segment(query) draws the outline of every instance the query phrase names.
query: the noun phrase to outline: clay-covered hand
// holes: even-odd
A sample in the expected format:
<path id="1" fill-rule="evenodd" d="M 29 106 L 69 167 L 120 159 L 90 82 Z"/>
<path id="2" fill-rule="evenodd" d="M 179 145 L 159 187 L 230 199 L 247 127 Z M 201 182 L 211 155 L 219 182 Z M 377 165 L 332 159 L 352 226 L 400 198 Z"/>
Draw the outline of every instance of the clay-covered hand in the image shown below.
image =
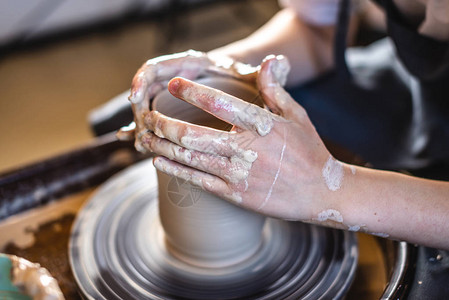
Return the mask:
<path id="1" fill-rule="evenodd" d="M 323 205 L 319 203 L 324 194 L 329 191 L 323 178 L 323 167 L 331 156 L 310 121 L 304 109 L 292 99 L 282 86 L 289 69 L 288 61 L 282 56 L 270 56 L 265 59 L 258 72 L 257 83 L 266 104 L 272 112 L 219 91 L 182 78 L 173 78 L 167 87 L 173 95 L 206 111 L 235 126 L 231 132 L 227 132 L 190 124 L 165 116 L 154 110 L 145 117 L 145 125 L 151 130 L 143 135 L 142 140 L 145 148 L 160 155 L 154 159 L 155 167 L 165 173 L 182 178 L 210 192 L 244 207 L 270 216 L 292 220 L 311 220 Z"/>
<path id="2" fill-rule="evenodd" d="M 120 140 L 131 140 L 135 138 L 135 145 L 138 150 L 143 152 L 146 150 L 141 145 L 140 137 L 146 132 L 143 119 L 145 115 L 149 113 L 150 109 L 150 100 L 159 92 L 166 87 L 169 80 L 176 76 L 193 80 L 203 75 L 212 74 L 217 74 L 234 77 L 246 81 L 254 81 L 256 78 L 257 68 L 237 62 L 230 58 L 222 56 L 211 55 L 206 53 L 192 50 L 184 52 L 157 57 L 149 60 L 142 65 L 133 78 L 130 99 L 132 105 L 134 116 L 134 122 L 127 127 L 122 128 L 117 135 Z"/>

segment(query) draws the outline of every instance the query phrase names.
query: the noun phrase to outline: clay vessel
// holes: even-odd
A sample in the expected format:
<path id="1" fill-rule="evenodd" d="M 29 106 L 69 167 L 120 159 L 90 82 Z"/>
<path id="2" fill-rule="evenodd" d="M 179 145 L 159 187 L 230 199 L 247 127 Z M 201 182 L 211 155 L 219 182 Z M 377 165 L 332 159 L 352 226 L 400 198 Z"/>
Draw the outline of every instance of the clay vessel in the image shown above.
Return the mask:
<path id="1" fill-rule="evenodd" d="M 187 183 L 179 178 L 170 176 L 158 171 L 159 191 L 159 208 L 161 223 L 165 232 L 166 243 L 168 251 L 177 258 L 196 266 L 208 268 L 226 267 L 239 263 L 251 257 L 260 247 L 262 240 L 262 231 L 265 220 L 264 216 L 248 211 Z M 168 91 L 163 91 L 153 99 L 152 108 L 168 116 L 192 123 L 229 131 L 231 126 L 198 108 L 172 96 Z M 209 77 L 198 80 L 199 83 L 216 88 L 247 101 L 261 104 L 257 89 L 251 85 L 234 79 L 221 77 Z"/>

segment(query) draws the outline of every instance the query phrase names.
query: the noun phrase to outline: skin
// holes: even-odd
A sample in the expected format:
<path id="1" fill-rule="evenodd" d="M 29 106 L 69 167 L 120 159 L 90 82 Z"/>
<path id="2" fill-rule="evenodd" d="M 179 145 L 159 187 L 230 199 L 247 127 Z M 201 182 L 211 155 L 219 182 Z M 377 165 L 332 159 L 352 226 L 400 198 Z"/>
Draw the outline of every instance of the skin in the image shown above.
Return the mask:
<path id="1" fill-rule="evenodd" d="M 341 162 L 343 173 L 341 185 L 335 190 L 329 188 L 323 175 L 323 168 L 331 155 L 324 145 L 303 108 L 295 102 L 283 88 L 284 84 L 297 84 L 311 79 L 332 68 L 331 41 L 334 28 L 310 26 L 297 18 L 291 10 L 284 9 L 257 32 L 243 40 L 201 55 L 182 55 L 148 63 L 141 68 L 134 79 L 131 98 L 137 125 L 135 129 L 125 129 L 118 135 L 124 138 L 136 137 L 137 148 L 144 152 L 154 152 L 159 155 L 154 160 L 155 167 L 168 174 L 180 177 L 240 206 L 272 217 L 313 223 L 343 229 L 359 230 L 377 235 L 443 249 L 449 249 L 449 223 L 446 218 L 449 213 L 449 183 L 418 178 L 397 173 L 358 167 Z M 234 125 L 232 132 L 223 132 L 168 118 L 159 113 L 149 111 L 147 104 L 152 94 L 171 78 L 167 88 L 174 96 L 199 107 Z M 259 108 L 252 110 L 249 118 L 242 101 L 189 80 L 211 70 L 256 84 L 270 112 Z M 418 1 L 412 12 L 402 8 L 398 0 L 397 5 L 401 12 L 419 25 L 418 30 L 423 34 L 444 40 L 449 23 L 445 23 L 448 15 L 437 12 L 447 8 L 448 0 Z M 247 72 L 233 66 L 233 59 L 256 65 L 265 57 L 259 66 Z M 288 77 L 289 65 L 284 56 L 266 56 L 271 53 L 281 53 L 291 57 L 292 72 Z M 155 76 L 155 70 L 162 70 L 166 68 L 171 71 Z M 277 32 L 273 39 L 264 38 L 271 32 Z M 247 153 L 256 153 L 258 157 L 247 158 Z M 217 63 L 222 57 L 231 64 Z M 191 68 L 189 72 L 183 71 L 186 62 Z M 250 140 L 250 145 L 240 142 Z"/>
<path id="2" fill-rule="evenodd" d="M 127 127 L 122 128 L 118 133 L 118 137 L 122 140 L 131 140 L 136 138 L 135 147 L 144 153 L 145 149 L 142 145 L 141 137 L 146 133 L 145 117 L 149 114 L 150 100 L 159 92 L 166 87 L 166 82 L 176 76 L 181 76 L 188 79 L 195 79 L 203 75 L 219 75 L 233 77 L 240 80 L 247 81 L 254 81 L 255 72 L 256 68 L 250 66 L 236 61 L 226 56 L 214 55 L 206 55 L 205 53 L 192 50 L 189 51 L 163 56 L 148 60 L 141 67 L 136 73 L 132 81 L 131 94 L 128 99 L 131 101 L 135 121 Z"/>
<path id="3" fill-rule="evenodd" d="M 167 137 L 169 140 L 154 136 L 151 150 L 163 156 L 155 158 L 154 165 L 159 169 L 171 175 L 177 175 L 225 199 L 236 202 L 246 208 L 274 217 L 289 219 L 312 219 L 320 206 L 313 195 L 326 192 L 326 186 L 321 177 L 322 167 L 330 155 L 307 116 L 306 111 L 288 95 L 277 80 L 273 69 L 286 69 L 286 58 L 270 56 L 262 63 L 257 81 L 266 104 L 275 114 L 257 107 L 260 118 L 250 119 L 244 123 L 234 122 L 235 128 L 230 134 L 165 118 L 165 124 L 160 126 L 158 135 Z M 238 108 L 249 105 L 238 98 L 230 98 L 229 110 L 235 113 L 229 114 L 228 110 L 217 108 L 216 103 L 223 93 L 181 78 L 173 78 L 168 85 L 168 89 L 174 96 L 199 107 L 221 119 L 230 123 L 240 119 L 236 114 L 247 113 Z M 257 152 L 257 158 L 252 164 L 247 179 L 247 186 L 240 181 L 235 182 L 227 176 L 232 172 L 232 158 L 243 150 Z M 181 140 L 189 130 L 192 136 L 204 133 L 218 137 L 226 136 L 227 143 L 218 143 L 213 147 L 202 148 L 201 145 L 184 144 Z M 195 160 L 187 159 L 181 155 L 166 159 L 172 153 L 171 148 L 181 146 L 183 152 L 194 149 L 192 156 L 204 155 L 206 161 L 199 166 Z M 263 136 L 254 128 L 254 121 L 262 123 L 271 118 L 272 126 L 270 132 Z M 247 150 L 239 146 L 232 150 L 229 145 L 246 139 L 254 139 Z M 198 101 L 193 95 L 200 95 L 205 93 L 209 95 L 208 101 Z M 279 174 L 268 199 L 266 199 L 277 173 Z M 225 162 L 221 167 L 217 167 L 216 160 Z M 241 195 L 241 200 L 237 201 L 233 195 Z M 174 135 L 168 134 L 174 129 L 178 133 Z M 312 138 L 314 143 L 305 142 Z M 266 147 L 267 140 L 272 146 Z M 302 197 L 301 203 L 295 200 Z M 283 157 L 280 165 L 281 152 Z"/>
<path id="4" fill-rule="evenodd" d="M 210 51 L 209 54 L 227 56 L 239 61 L 254 65 L 258 65 L 266 56 L 274 53 L 288 57 L 291 65 L 291 73 L 287 79 L 286 86 L 295 86 L 330 70 L 333 66 L 333 38 L 335 30 L 334 26 L 313 26 L 306 23 L 297 17 L 295 12 L 289 9 L 284 9 L 279 12 L 267 23 L 258 30 L 248 37 L 217 49 Z"/>

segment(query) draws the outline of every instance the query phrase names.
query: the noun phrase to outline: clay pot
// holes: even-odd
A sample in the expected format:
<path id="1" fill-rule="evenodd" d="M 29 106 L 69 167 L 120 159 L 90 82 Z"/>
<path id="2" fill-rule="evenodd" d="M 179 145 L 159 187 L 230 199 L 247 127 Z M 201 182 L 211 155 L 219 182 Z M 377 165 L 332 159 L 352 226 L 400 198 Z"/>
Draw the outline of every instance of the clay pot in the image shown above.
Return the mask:
<path id="1" fill-rule="evenodd" d="M 241 208 L 187 183 L 179 178 L 170 176 L 158 171 L 159 191 L 159 207 L 161 223 L 165 232 L 167 247 L 171 254 L 180 259 L 193 265 L 203 267 L 224 267 L 239 263 L 252 256 L 260 247 L 262 240 L 262 230 L 265 221 L 265 217 Z M 168 116 L 192 123 L 229 131 L 231 126 L 198 108 L 172 96 L 168 91 L 163 91 L 154 98 L 152 108 Z M 254 103 L 254 101 L 261 103 L 257 89 L 251 85 L 234 79 L 221 77 L 208 77 L 198 80 L 199 83 L 218 89 L 247 101 Z"/>

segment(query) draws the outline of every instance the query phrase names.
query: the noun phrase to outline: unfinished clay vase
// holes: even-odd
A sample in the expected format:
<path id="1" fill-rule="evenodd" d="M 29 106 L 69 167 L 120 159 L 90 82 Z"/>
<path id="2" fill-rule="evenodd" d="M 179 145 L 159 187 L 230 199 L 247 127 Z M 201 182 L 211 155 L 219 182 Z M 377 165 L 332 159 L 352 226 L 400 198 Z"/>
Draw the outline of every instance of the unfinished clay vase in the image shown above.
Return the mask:
<path id="1" fill-rule="evenodd" d="M 265 217 L 241 208 L 187 183 L 179 178 L 170 176 L 158 171 L 159 205 L 160 219 L 165 233 L 167 248 L 172 255 L 192 265 L 208 268 L 226 267 L 239 263 L 252 256 L 260 247 L 262 240 L 262 230 L 265 221 Z M 167 91 L 163 91 L 153 99 L 152 108 L 170 117 L 196 124 L 223 130 L 230 130 L 231 126 L 208 113 L 173 96 Z M 218 89 L 252 103 L 261 103 L 257 89 L 251 85 L 234 79 L 221 77 L 208 77 L 198 80 L 199 83 Z"/>

